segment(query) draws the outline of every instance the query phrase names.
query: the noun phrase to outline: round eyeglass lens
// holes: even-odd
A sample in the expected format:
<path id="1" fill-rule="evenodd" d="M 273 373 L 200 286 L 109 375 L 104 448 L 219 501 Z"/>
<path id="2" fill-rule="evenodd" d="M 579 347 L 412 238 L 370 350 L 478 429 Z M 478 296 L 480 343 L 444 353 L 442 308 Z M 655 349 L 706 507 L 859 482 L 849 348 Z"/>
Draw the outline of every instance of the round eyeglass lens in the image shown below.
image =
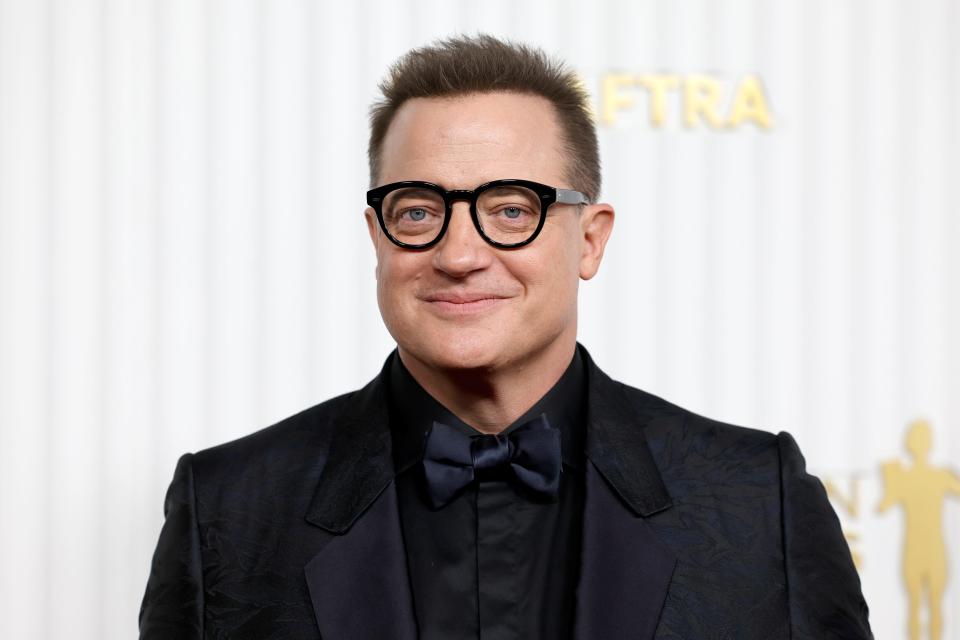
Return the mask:
<path id="1" fill-rule="evenodd" d="M 404 187 L 388 193 L 382 203 L 383 220 L 389 234 L 398 241 L 408 244 L 421 245 L 433 241 L 442 229 L 445 212 L 445 204 L 442 196 L 433 190 L 421 187 Z"/>
<path id="2" fill-rule="evenodd" d="M 477 212 L 479 221 L 485 235 L 495 242 L 506 244 L 520 243 L 529 239 L 537 229 L 541 213 L 541 200 L 537 193 L 528 188 L 514 185 L 505 186 L 501 185 L 484 190 L 480 195 L 477 202 Z"/>

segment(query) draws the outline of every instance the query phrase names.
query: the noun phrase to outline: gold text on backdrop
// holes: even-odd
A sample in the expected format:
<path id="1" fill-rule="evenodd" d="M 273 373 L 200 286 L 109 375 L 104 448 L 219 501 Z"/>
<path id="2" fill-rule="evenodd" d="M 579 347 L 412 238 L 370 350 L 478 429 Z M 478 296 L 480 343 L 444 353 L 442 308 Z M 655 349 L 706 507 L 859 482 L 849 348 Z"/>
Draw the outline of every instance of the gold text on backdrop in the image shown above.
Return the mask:
<path id="1" fill-rule="evenodd" d="M 757 75 L 746 75 L 728 92 L 726 80 L 716 76 L 700 74 L 639 74 L 607 73 L 601 79 L 600 109 L 601 123 L 608 126 L 614 126 L 621 112 L 637 108 L 639 99 L 645 94 L 650 127 L 663 128 L 669 124 L 671 105 L 677 105 L 684 128 L 692 129 L 704 124 L 710 128 L 720 130 L 731 130 L 750 123 L 762 130 L 770 129 L 772 125 L 769 103 L 761 81 Z"/>

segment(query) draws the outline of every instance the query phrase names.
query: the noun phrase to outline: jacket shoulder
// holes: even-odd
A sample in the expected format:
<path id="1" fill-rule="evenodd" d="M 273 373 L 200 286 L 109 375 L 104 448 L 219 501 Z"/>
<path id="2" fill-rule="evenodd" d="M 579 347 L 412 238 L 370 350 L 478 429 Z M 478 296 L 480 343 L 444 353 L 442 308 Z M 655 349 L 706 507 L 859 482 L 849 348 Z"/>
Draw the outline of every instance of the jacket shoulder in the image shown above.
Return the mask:
<path id="1" fill-rule="evenodd" d="M 784 437 L 791 439 L 784 431 L 778 434 L 768 430 L 737 425 L 710 418 L 687 409 L 648 392 L 623 383 L 617 382 L 632 408 L 646 418 L 646 435 L 648 439 L 661 439 L 667 437 L 692 444 L 710 442 L 714 445 L 768 449 L 774 454 L 778 449 L 778 440 Z"/>
<path id="2" fill-rule="evenodd" d="M 346 407 L 360 390 L 356 390 L 332 398 L 307 408 L 259 430 L 238 438 L 194 453 L 192 457 L 195 474 L 204 478 L 237 479 L 244 477 L 255 478 L 271 473 L 293 473 L 302 472 L 304 467 L 321 467 L 326 458 L 334 426 Z"/>

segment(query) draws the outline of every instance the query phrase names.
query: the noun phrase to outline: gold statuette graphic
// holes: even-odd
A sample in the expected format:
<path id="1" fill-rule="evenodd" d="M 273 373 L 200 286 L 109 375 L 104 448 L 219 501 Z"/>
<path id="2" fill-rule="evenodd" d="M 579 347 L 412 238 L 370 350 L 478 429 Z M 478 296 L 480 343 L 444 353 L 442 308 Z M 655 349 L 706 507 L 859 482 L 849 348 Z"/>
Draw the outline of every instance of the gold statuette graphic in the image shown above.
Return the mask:
<path id="1" fill-rule="evenodd" d="M 920 619 L 921 597 L 925 591 L 927 598 L 929 639 L 940 640 L 943 628 L 941 607 L 947 576 L 946 552 L 943 534 L 943 504 L 949 494 L 960 495 L 960 478 L 949 469 L 933 467 L 927 462 L 932 444 L 932 432 L 928 421 L 920 419 L 910 424 L 906 438 L 906 449 L 913 461 L 912 467 L 899 460 L 883 463 L 882 470 L 885 492 L 877 511 L 882 512 L 894 505 L 901 504 L 906 522 L 902 569 L 909 602 L 909 640 L 920 640 L 921 623 Z"/>

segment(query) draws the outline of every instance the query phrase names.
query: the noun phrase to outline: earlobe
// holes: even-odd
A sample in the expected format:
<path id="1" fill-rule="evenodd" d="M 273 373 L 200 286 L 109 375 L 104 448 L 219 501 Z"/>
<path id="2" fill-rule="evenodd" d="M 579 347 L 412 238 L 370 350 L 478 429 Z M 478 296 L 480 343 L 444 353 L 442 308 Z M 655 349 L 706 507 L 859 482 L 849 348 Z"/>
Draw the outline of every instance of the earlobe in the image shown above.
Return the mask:
<path id="1" fill-rule="evenodd" d="M 580 262 L 580 277 L 584 280 L 588 280 L 595 276 L 599 268 L 604 252 L 606 244 L 612 231 L 615 215 L 613 207 L 606 203 L 600 203 L 586 206 L 580 214 L 580 220 L 582 235 L 582 240 Z"/>

